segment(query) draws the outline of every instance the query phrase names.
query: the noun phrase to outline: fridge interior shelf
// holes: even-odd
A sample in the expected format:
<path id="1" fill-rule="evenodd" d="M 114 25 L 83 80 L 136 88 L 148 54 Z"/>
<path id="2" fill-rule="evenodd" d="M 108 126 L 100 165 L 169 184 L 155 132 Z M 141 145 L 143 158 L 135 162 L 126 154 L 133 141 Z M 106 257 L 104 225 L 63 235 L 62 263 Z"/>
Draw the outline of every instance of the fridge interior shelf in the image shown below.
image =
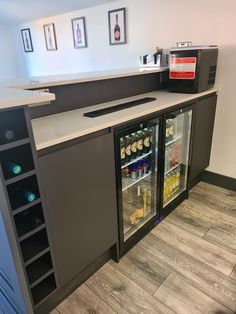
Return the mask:
<path id="1" fill-rule="evenodd" d="M 180 166 L 182 164 L 177 164 L 177 165 L 173 167 L 167 171 L 165 172 L 165 176 L 166 175 L 174 170 Z"/>
<path id="2" fill-rule="evenodd" d="M 123 169 L 132 164 L 148 156 L 152 154 L 152 151 L 151 151 L 147 153 L 142 155 L 143 156 L 140 156 L 135 159 L 134 159 L 127 163 L 122 166 L 121 165 L 121 169 Z"/>
<path id="3" fill-rule="evenodd" d="M 122 181 L 122 191 L 124 191 L 131 187 L 132 186 L 146 178 L 152 174 L 152 172 L 150 171 L 145 175 L 143 175 L 143 176 L 136 179 L 128 178 L 124 178 Z"/>
<path id="4" fill-rule="evenodd" d="M 177 136 L 177 137 L 170 141 L 165 144 L 165 146 L 168 146 L 176 142 L 181 139 L 182 139 L 182 136 Z"/>

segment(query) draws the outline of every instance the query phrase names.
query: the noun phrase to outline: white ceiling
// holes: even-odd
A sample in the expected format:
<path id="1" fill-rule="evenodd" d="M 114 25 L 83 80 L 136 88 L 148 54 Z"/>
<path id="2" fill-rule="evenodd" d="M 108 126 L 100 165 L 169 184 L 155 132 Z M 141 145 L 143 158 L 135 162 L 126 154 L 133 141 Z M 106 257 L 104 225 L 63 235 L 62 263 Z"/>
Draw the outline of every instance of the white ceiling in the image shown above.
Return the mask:
<path id="1" fill-rule="evenodd" d="M 11 24 L 18 24 L 47 17 L 72 11 L 86 8 L 110 2 L 117 1 L 115 0 L 0 0 L 0 22 Z"/>

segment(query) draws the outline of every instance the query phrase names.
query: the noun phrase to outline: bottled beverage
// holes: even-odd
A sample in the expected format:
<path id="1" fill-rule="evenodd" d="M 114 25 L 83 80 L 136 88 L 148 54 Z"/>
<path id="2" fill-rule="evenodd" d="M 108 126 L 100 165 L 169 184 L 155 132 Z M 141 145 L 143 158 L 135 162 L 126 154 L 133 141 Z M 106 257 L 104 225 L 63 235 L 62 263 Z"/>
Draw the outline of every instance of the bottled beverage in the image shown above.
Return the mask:
<path id="1" fill-rule="evenodd" d="M 125 178 L 129 178 L 131 176 L 129 167 L 125 167 L 124 170 L 124 176 Z"/>
<path id="2" fill-rule="evenodd" d="M 171 149 L 168 145 L 168 147 L 166 147 L 165 160 L 165 172 L 169 171 L 170 167 L 170 159 Z"/>
<path id="3" fill-rule="evenodd" d="M 139 185 L 137 188 L 137 195 L 135 200 L 136 208 L 136 212 L 135 210 L 136 216 L 136 218 L 140 218 L 143 217 L 144 213 L 144 203 L 143 198 L 141 194 L 141 188 Z"/>
<path id="4" fill-rule="evenodd" d="M 143 161 L 143 173 L 145 176 L 148 172 L 148 165 L 149 167 L 148 162 L 148 158 L 144 158 Z"/>
<path id="5" fill-rule="evenodd" d="M 171 193 L 171 188 L 170 183 L 171 185 L 170 179 L 170 175 L 168 175 L 170 174 L 166 175 L 165 179 L 166 183 L 166 199 L 167 201 L 170 197 Z"/>
<path id="6" fill-rule="evenodd" d="M 116 14 L 116 23 L 114 29 L 114 37 L 115 41 L 120 41 L 120 33 L 121 35 L 120 28 L 118 18 L 118 14 Z"/>
<path id="7" fill-rule="evenodd" d="M 143 160 L 139 160 L 138 163 L 138 177 L 142 177 L 144 173 L 143 172 Z"/>
<path id="8" fill-rule="evenodd" d="M 137 139 L 135 133 L 132 133 L 131 136 L 131 157 L 132 159 L 136 159 L 137 155 Z"/>
<path id="9" fill-rule="evenodd" d="M 9 141 L 14 139 L 15 137 L 15 132 L 12 130 L 6 129 L 8 130 L 5 130 L 4 134 L 4 138 L 7 140 L 9 140 Z"/>
<path id="10" fill-rule="evenodd" d="M 144 188 L 143 197 L 144 211 L 144 216 L 148 215 L 147 214 L 147 188 L 146 187 Z"/>
<path id="11" fill-rule="evenodd" d="M 169 141 L 172 141 L 174 137 L 174 124 L 172 119 L 170 119 L 169 122 Z"/>
<path id="12" fill-rule="evenodd" d="M 142 131 L 138 131 L 137 134 L 137 156 L 141 156 L 143 152 L 143 135 Z"/>
<path id="13" fill-rule="evenodd" d="M 164 181 L 163 193 L 163 197 L 164 203 L 166 201 L 167 197 L 167 189 L 166 178 Z"/>
<path id="14" fill-rule="evenodd" d="M 125 139 L 125 161 L 128 162 L 131 160 L 131 141 L 129 136 L 126 136 Z"/>
<path id="15" fill-rule="evenodd" d="M 28 202 L 32 202 L 36 199 L 36 195 L 33 193 L 27 190 L 23 190 L 22 192 L 24 199 Z"/>
<path id="16" fill-rule="evenodd" d="M 180 170 L 179 168 L 176 172 L 176 191 L 178 191 L 180 187 Z"/>
<path id="17" fill-rule="evenodd" d="M 22 188 L 18 186 L 16 189 L 16 190 L 18 193 L 18 195 L 26 201 L 30 203 L 31 202 L 32 202 L 36 199 L 36 195 L 32 192 L 26 189 Z"/>
<path id="18" fill-rule="evenodd" d="M 125 145 L 124 140 L 122 137 L 120 140 L 120 151 L 121 165 L 124 165 L 125 163 L 126 154 L 125 149 Z"/>
<path id="19" fill-rule="evenodd" d="M 133 163 L 135 164 L 131 165 L 131 178 L 133 179 L 137 179 L 138 175 L 138 172 L 137 163 Z"/>
<path id="20" fill-rule="evenodd" d="M 15 175 L 19 175 L 22 171 L 22 167 L 19 165 L 15 163 L 8 163 L 7 166 L 10 173 Z"/>
<path id="21" fill-rule="evenodd" d="M 150 129 L 149 131 L 146 127 L 144 130 L 143 143 L 143 151 L 144 153 L 148 153 L 150 150 L 150 140 L 151 134 Z"/>
<path id="22" fill-rule="evenodd" d="M 166 122 L 166 142 L 167 144 L 170 140 L 169 137 L 170 126 L 169 119 L 167 119 Z"/>

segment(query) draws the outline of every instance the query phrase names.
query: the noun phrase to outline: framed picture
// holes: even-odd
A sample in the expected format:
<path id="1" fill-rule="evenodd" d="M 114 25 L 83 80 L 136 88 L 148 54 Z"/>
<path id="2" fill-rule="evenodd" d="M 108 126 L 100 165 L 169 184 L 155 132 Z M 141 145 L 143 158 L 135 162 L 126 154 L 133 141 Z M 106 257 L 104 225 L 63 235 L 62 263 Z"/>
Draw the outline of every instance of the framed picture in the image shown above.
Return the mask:
<path id="1" fill-rule="evenodd" d="M 126 9 L 124 8 L 108 11 L 109 32 L 109 35 L 110 45 L 113 45 L 126 44 Z"/>
<path id="2" fill-rule="evenodd" d="M 57 45 L 55 29 L 54 23 L 50 23 L 43 26 L 44 30 L 46 46 L 47 50 L 50 51 L 57 50 Z"/>
<path id="3" fill-rule="evenodd" d="M 85 17 L 79 17 L 81 18 L 76 18 L 71 20 L 72 24 L 72 28 L 74 44 L 74 48 L 78 49 L 79 48 L 86 48 L 87 46 L 87 39 L 85 21 Z"/>
<path id="4" fill-rule="evenodd" d="M 25 53 L 26 52 L 33 52 L 33 48 L 31 36 L 30 29 L 28 28 L 24 29 L 22 29 L 21 31 L 22 39 Z"/>

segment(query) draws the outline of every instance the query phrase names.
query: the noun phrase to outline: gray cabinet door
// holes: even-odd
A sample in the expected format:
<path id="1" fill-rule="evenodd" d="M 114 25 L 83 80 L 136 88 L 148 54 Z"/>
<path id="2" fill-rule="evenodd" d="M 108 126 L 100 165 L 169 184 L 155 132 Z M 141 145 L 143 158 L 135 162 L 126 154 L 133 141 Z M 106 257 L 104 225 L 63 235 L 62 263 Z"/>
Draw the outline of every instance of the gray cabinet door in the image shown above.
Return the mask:
<path id="1" fill-rule="evenodd" d="M 218 96 L 214 94 L 196 102 L 195 106 L 195 116 L 194 123 L 192 153 L 190 172 L 190 188 L 195 184 L 195 180 L 199 177 L 203 170 L 208 167 L 210 160 L 211 149 L 212 143 L 212 139 L 214 126 L 215 116 L 217 97 Z"/>
<path id="2" fill-rule="evenodd" d="M 115 169 L 113 136 L 109 133 L 61 149 L 40 157 L 39 160 L 43 191 L 50 231 L 54 248 L 55 258 L 60 285 L 63 286 L 93 262 L 103 253 L 117 242 L 117 217 L 116 202 Z"/>

